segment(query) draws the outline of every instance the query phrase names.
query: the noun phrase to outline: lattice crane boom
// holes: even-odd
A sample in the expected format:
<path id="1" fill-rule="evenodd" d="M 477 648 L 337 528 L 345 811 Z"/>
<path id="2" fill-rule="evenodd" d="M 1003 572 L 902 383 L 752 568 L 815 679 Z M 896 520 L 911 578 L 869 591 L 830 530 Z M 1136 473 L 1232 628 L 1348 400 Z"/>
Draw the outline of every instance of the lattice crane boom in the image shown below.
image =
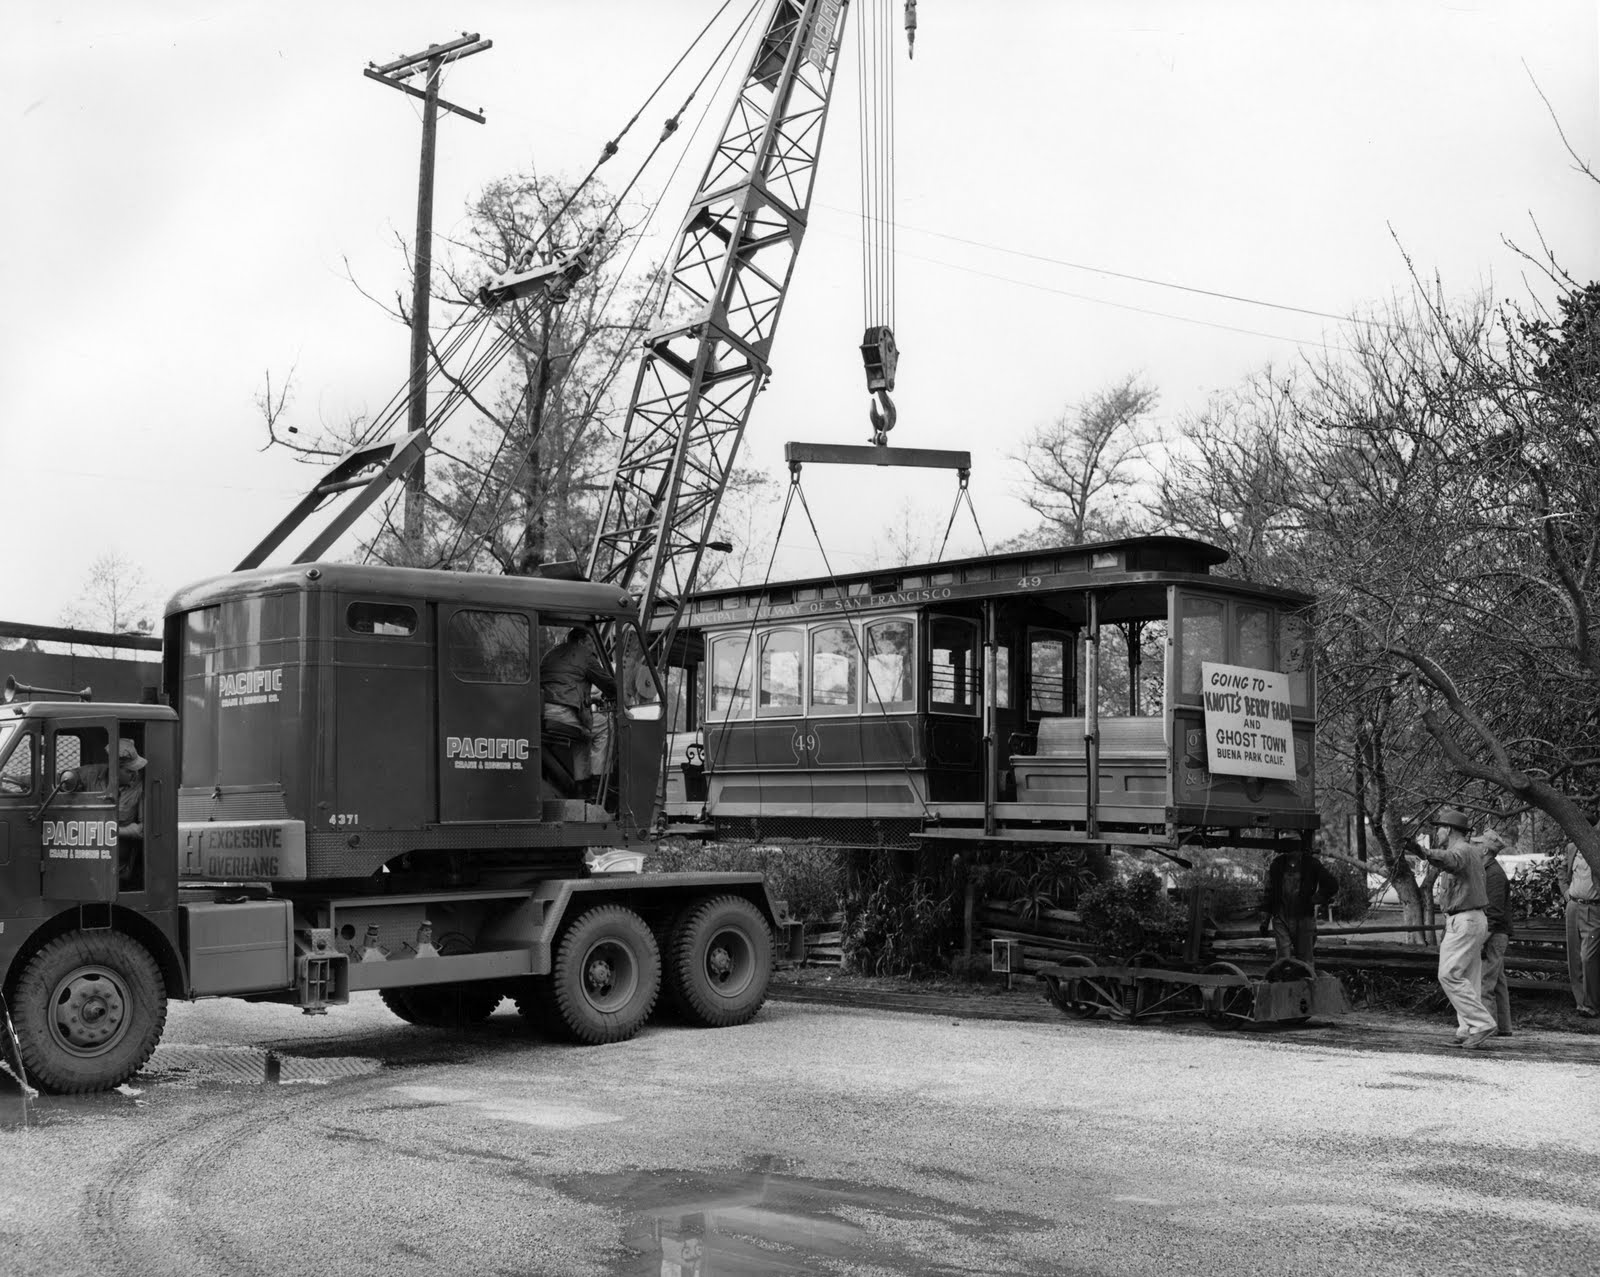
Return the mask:
<path id="1" fill-rule="evenodd" d="M 683 602 L 691 590 L 756 397 L 766 380 L 773 339 L 805 229 L 834 81 L 847 0 L 775 0 L 746 77 L 679 232 L 657 325 L 648 335 L 625 422 L 620 456 L 591 548 L 587 574 L 591 580 L 618 584 L 637 594 L 640 629 L 652 638 L 658 660 L 671 644 Z"/>

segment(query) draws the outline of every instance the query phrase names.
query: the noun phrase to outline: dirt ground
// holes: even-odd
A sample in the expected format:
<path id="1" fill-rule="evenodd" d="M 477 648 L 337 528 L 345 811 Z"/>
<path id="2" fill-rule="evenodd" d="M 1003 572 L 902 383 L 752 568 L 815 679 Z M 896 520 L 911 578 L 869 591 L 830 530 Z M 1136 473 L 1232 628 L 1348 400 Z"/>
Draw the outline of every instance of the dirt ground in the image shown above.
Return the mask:
<path id="1" fill-rule="evenodd" d="M 1064 1014 L 1044 999 L 1041 984 L 1032 974 L 1013 975 L 1009 989 L 1003 976 L 968 983 L 946 978 L 912 979 L 844 974 L 836 968 L 791 965 L 774 972 L 770 995 L 774 999 L 862 1007 L 968 1020 L 1055 1021 Z M 1263 1025 L 1238 1031 L 1333 1042 L 1351 1049 L 1389 1052 L 1435 1048 L 1453 1051 L 1454 1014 L 1435 983 L 1421 980 L 1388 980 L 1376 997 L 1353 1000 L 1350 1014 L 1302 1025 Z M 1494 1039 L 1486 1048 L 1499 1054 L 1533 1060 L 1591 1063 L 1600 1060 L 1600 1020 L 1578 1016 L 1563 985 L 1547 993 L 1512 995 L 1513 1037 Z M 1134 1024 L 1105 1025 L 1136 1032 L 1223 1033 L 1195 1015 Z"/>

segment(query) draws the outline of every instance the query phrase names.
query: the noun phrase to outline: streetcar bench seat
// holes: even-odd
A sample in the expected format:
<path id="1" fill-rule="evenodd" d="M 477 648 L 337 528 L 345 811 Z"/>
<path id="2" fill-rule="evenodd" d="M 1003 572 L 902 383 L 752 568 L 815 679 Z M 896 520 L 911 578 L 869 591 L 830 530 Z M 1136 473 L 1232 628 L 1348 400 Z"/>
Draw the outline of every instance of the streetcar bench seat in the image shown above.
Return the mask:
<path id="1" fill-rule="evenodd" d="M 1166 760 L 1168 752 L 1164 737 L 1163 720 L 1159 717 L 1112 717 L 1100 717 L 1097 724 L 1101 758 Z M 1047 717 L 1039 722 L 1036 757 L 1072 759 L 1082 762 L 1085 757 L 1085 718 Z"/>

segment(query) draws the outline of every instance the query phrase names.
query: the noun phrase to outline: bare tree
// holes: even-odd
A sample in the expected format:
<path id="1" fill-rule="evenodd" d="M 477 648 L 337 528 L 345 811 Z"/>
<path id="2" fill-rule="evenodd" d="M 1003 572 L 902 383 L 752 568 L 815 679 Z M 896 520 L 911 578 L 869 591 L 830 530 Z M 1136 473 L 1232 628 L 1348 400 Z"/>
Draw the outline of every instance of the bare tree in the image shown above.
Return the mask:
<path id="1" fill-rule="evenodd" d="M 75 599 L 61 612 L 61 623 L 65 626 L 120 634 L 137 633 L 147 634 L 156 629 L 157 609 L 149 581 L 140 567 L 115 550 L 94 560 Z M 98 655 L 114 655 L 110 649 L 94 648 Z"/>
<path id="2" fill-rule="evenodd" d="M 421 547 L 409 546 L 393 516 L 400 494 L 384 504 L 383 523 L 362 548 L 373 559 L 469 570 L 527 573 L 546 562 L 580 557 L 587 548 L 615 445 L 609 425 L 617 410 L 616 380 L 638 345 L 651 300 L 646 290 L 621 286 L 617 260 L 635 234 L 612 215 L 610 196 L 595 184 L 578 194 L 554 178 L 522 173 L 490 184 L 469 208 L 467 233 L 439 263 L 432 351 L 468 418 L 434 434 Z M 504 348 L 503 372 L 493 379 L 474 366 L 483 349 L 475 347 L 466 367 L 444 368 L 439 349 L 454 322 L 478 309 L 477 290 L 490 277 L 533 260 L 549 261 L 587 244 L 591 267 L 559 307 L 502 306 L 485 347 Z M 298 437 L 287 416 L 292 382 L 285 376 L 275 388 L 270 377 L 256 402 L 272 441 L 320 464 L 367 440 L 372 428 L 363 416 Z M 373 300 L 400 323 L 410 324 L 409 308 L 398 292 L 393 303 Z"/>
<path id="3" fill-rule="evenodd" d="M 1118 503 L 1129 494 L 1138 478 L 1137 469 L 1146 448 L 1144 421 L 1158 400 L 1157 392 L 1132 374 L 1063 411 L 1053 422 L 1035 429 L 1025 437 L 1023 454 L 1011 458 L 1023 465 L 1028 477 L 1022 500 L 1040 515 L 1058 543 L 1079 544 L 1088 539 L 1125 534 L 1137 524 L 1136 506 Z"/>

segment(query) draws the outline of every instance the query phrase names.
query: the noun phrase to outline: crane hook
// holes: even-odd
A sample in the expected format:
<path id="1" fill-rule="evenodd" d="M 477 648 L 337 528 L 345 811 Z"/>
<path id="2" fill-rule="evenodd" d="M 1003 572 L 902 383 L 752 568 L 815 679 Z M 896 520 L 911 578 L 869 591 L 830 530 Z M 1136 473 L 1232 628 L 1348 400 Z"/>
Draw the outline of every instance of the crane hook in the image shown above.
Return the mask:
<path id="1" fill-rule="evenodd" d="M 874 429 L 872 443 L 878 446 L 886 446 L 888 432 L 893 429 L 897 419 L 897 410 L 887 391 L 879 388 L 875 393 L 875 402 L 870 405 L 869 413 Z"/>

